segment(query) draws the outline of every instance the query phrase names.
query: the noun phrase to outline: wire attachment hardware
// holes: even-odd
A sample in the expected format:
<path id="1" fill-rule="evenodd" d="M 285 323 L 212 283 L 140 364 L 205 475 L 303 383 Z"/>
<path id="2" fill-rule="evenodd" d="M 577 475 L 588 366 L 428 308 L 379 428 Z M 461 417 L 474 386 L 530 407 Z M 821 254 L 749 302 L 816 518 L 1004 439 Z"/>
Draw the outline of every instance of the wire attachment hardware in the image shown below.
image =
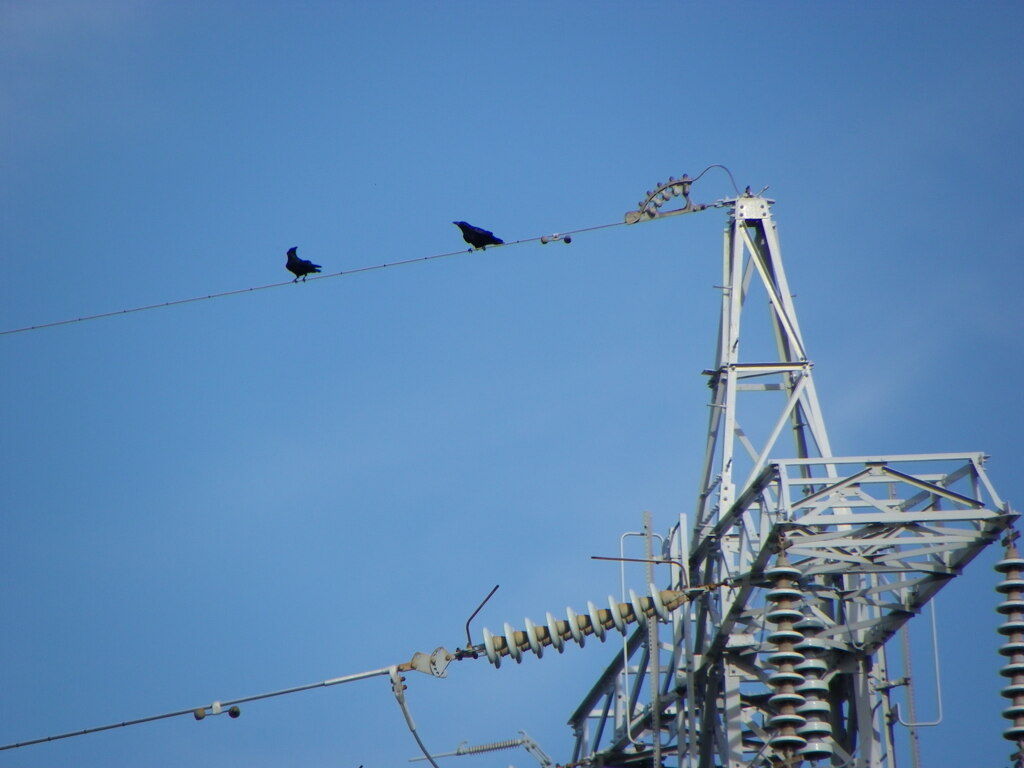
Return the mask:
<path id="1" fill-rule="evenodd" d="M 446 669 L 454 658 L 453 654 L 443 647 L 438 647 L 430 655 L 416 651 L 407 666 L 410 669 L 439 678 L 447 677 Z"/>
<path id="2" fill-rule="evenodd" d="M 233 719 L 237 719 L 240 715 L 240 708 L 236 705 L 231 706 L 227 709 L 224 709 L 220 701 L 215 701 L 207 707 L 202 707 L 196 708 L 193 712 L 194 719 L 198 721 L 205 719 L 208 715 L 212 716 L 226 714 Z"/>
<path id="3" fill-rule="evenodd" d="M 695 204 L 690 199 L 690 189 L 694 180 L 684 173 L 680 179 L 669 177 L 669 181 L 665 183 L 659 182 L 653 191 L 647 191 L 645 199 L 638 203 L 639 210 L 626 212 L 625 217 L 625 224 L 634 224 L 644 220 L 648 220 L 667 215 L 686 213 L 704 210 L 709 206 L 702 204 Z M 673 197 L 681 197 L 685 202 L 683 208 L 663 213 L 659 209 Z"/>
<path id="4" fill-rule="evenodd" d="M 476 650 L 473 645 L 470 630 L 470 625 L 473 620 L 495 593 L 499 589 L 500 585 L 496 584 L 469 617 L 465 625 L 467 643 L 465 651 L 457 651 L 457 657 L 461 659 L 463 653 L 476 659 Z"/>
<path id="5" fill-rule="evenodd" d="M 699 211 L 726 206 L 736 201 L 728 199 L 720 200 L 710 204 L 694 204 L 689 197 L 692 185 L 702 178 L 711 169 L 719 169 L 727 175 L 737 198 L 741 196 L 732 173 L 725 166 L 713 163 L 692 178 L 685 173 L 678 180 L 671 176 L 665 184 L 659 182 L 655 189 L 646 193 L 646 198 L 638 203 L 639 210 L 626 212 L 625 217 L 625 224 L 632 224 L 657 218 Z M 686 204 L 680 209 L 661 212 L 660 207 L 674 197 L 682 197 Z M 751 196 L 748 186 L 745 196 Z"/>

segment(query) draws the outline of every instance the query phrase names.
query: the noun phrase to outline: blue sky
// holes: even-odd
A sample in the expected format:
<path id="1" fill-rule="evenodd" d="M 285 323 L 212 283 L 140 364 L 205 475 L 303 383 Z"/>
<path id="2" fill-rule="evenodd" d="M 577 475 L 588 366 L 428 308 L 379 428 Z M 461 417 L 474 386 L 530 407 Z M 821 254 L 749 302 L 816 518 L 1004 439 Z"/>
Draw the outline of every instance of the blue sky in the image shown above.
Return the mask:
<path id="1" fill-rule="evenodd" d="M 466 219 L 511 240 L 619 221 L 656 182 L 724 162 L 742 186 L 771 187 L 785 261 L 836 453 L 986 451 L 995 487 L 1012 503 L 1024 500 L 1019 383 L 1023 375 L 1018 187 L 1023 176 L 1020 31 L 1024 13 L 1019 3 L 520 3 L 121 2 L 0 0 L 1 330 L 281 281 L 288 246 L 332 272 L 456 250 L 463 245 L 452 220 Z M 0 642 L 0 743 L 24 740 L 382 667 L 463 639 L 463 622 L 494 583 L 502 586 L 475 624 L 495 629 L 618 593 L 618 568 L 589 558 L 613 553 L 647 508 L 661 531 L 695 506 L 708 392 L 700 372 L 713 362 L 724 213 L 717 212 L 578 235 L 571 245 L 535 243 L 0 338 L 2 537 L 0 599 L 8 624 Z M 247 705 L 238 721 L 181 718 L 0 754 L 0 766 L 244 765 L 399 766 L 418 753 L 385 681 L 379 679 Z M 409 704 L 427 746 L 437 751 L 529 733 L 557 760 L 568 760 L 572 736 L 564 723 L 614 652 L 595 643 L 496 670 L 481 662 L 453 665 L 448 679 L 409 678 Z M 921 734 L 924 764 L 1005 765 L 993 548 L 938 598 L 946 722 Z M 525 752 L 500 752 L 472 761 L 483 768 L 534 764 Z M 709 201 L 731 192 L 724 174 L 708 173 L 694 197 Z M 918 714 L 930 719 L 935 702 L 922 690 Z M 927 668 L 925 626 L 914 635 Z"/>

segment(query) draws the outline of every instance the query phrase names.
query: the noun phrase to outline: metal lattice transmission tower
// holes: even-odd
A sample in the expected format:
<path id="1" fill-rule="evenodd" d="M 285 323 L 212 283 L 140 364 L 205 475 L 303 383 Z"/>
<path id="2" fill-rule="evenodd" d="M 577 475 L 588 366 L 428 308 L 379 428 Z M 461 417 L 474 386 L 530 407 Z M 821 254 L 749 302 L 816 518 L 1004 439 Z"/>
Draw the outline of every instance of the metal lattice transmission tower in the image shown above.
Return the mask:
<path id="1" fill-rule="evenodd" d="M 694 205 L 689 198 L 691 182 L 687 176 L 657 187 L 626 222 L 723 207 L 730 213 L 724 236 L 721 312 L 714 366 L 705 372 L 711 392 L 705 457 L 691 531 L 683 515 L 666 537 L 662 557 L 672 562 L 667 588 L 695 596 L 673 613 L 666 628 L 651 620 L 633 632 L 569 720 L 576 736 L 573 761 L 609 766 L 677 765 L 684 768 L 815 765 L 884 768 L 895 767 L 894 730 L 906 724 L 891 700 L 892 690 L 907 681 L 890 679 L 884 644 L 946 584 L 1017 518 L 988 481 L 982 453 L 846 456 L 833 455 L 783 264 L 770 199 L 747 193 L 709 205 Z M 685 208 L 664 213 L 660 207 L 672 197 L 685 198 Z"/>

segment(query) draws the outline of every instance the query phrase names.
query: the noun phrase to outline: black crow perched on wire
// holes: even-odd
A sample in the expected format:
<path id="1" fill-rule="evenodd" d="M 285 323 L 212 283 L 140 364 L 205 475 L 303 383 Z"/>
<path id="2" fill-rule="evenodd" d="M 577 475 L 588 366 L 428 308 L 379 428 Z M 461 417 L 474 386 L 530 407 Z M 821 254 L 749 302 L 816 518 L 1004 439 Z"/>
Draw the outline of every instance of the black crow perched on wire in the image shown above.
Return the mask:
<path id="1" fill-rule="evenodd" d="M 499 245 L 505 242 L 499 238 L 495 237 L 493 233 L 487 230 L 471 225 L 464 221 L 454 221 L 453 223 L 461 229 L 463 235 L 463 239 L 474 248 L 479 249 L 484 249 L 488 245 Z"/>
<path id="2" fill-rule="evenodd" d="M 287 257 L 286 268 L 296 276 L 293 282 L 297 282 L 300 276 L 305 283 L 306 275 L 321 272 L 321 266 L 314 264 L 310 261 L 297 257 L 297 247 L 292 247 L 287 252 Z"/>

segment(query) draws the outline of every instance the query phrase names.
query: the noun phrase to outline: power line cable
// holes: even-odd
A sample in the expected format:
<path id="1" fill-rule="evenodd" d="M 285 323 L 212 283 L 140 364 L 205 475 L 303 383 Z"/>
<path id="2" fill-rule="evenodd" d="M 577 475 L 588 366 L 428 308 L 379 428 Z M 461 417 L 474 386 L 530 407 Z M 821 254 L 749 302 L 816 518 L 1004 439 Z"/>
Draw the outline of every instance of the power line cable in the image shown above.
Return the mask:
<path id="1" fill-rule="evenodd" d="M 295 281 L 286 281 L 163 302 L 39 324 L 9 329 L 0 331 L 0 336 L 11 335 L 150 310 L 221 298 L 291 285 Z M 454 251 L 360 267 L 312 277 L 307 281 L 323 280 L 429 261 L 470 253 L 477 253 L 477 250 L 469 249 Z M 507 247 L 532 242 L 549 242 L 560 239 L 565 240 L 567 236 L 624 225 L 625 222 L 620 221 L 558 233 L 521 239 L 489 247 L 494 248 Z"/>
<path id="2" fill-rule="evenodd" d="M 161 714 L 63 733 L 27 741 L 0 745 L 0 751 L 8 750 L 191 714 L 199 721 L 209 714 L 222 714 L 226 712 L 232 717 L 238 717 L 238 704 L 345 683 L 380 675 L 390 675 L 395 686 L 395 693 L 413 735 L 427 759 L 435 766 L 432 757 L 421 741 L 401 692 L 404 688 L 398 675 L 398 670 L 409 668 L 411 663 L 331 679 L 309 684 L 197 707 L 172 711 Z M 289 285 L 295 281 L 283 281 L 269 284 L 176 300 L 0 331 L 0 336 L 16 334 L 109 317 L 219 298 Z M 469 253 L 475 253 L 477 249 L 470 248 L 461 250 L 360 267 L 328 274 L 314 276 L 311 280 L 322 280 Z M 637 222 L 619 221 L 557 233 L 512 241 L 491 247 L 504 247 L 539 241 L 545 244 L 556 240 L 571 241 L 571 235 L 611 228 Z M 732 175 L 724 166 L 712 165 L 702 171 L 694 181 L 713 168 L 722 168 L 736 187 Z M 687 213 L 692 211 L 688 208 L 674 213 Z M 719 201 L 712 205 L 718 207 L 724 201 Z"/>
<path id="3" fill-rule="evenodd" d="M 71 324 L 179 305 L 209 300 L 285 286 L 296 281 L 284 281 L 269 284 L 174 300 L 113 311 L 4 330 L 0 330 L 0 336 L 11 335 Z M 398 261 L 366 266 L 313 277 L 312 280 L 323 280 L 420 262 L 424 262 L 469 253 L 476 253 L 474 248 L 411 258 Z M 546 235 L 531 237 L 491 246 L 493 248 L 510 246 L 539 241 L 543 243 L 561 240 L 567 243 L 571 241 L 571 235 L 653 220 L 658 217 L 614 222 Z M 737 197 L 741 195 L 731 171 L 725 165 L 713 164 L 705 168 L 687 183 L 692 184 L 699 180 L 711 169 L 721 170 L 727 175 Z M 720 207 L 729 200 L 723 199 L 709 205 L 672 212 L 684 213 L 711 207 Z"/>
<path id="4" fill-rule="evenodd" d="M 161 714 L 69 732 L 22 742 L 13 743 L 0 746 L 0 751 L 9 750 L 49 742 L 125 727 L 191 714 L 199 721 L 209 714 L 220 714 L 227 711 L 231 717 L 238 717 L 237 710 L 231 713 L 230 708 L 235 707 L 239 704 L 351 682 L 376 676 L 390 675 L 392 667 L 385 668 L 334 678 L 318 682 L 235 699 L 198 707 L 177 710 Z"/>

